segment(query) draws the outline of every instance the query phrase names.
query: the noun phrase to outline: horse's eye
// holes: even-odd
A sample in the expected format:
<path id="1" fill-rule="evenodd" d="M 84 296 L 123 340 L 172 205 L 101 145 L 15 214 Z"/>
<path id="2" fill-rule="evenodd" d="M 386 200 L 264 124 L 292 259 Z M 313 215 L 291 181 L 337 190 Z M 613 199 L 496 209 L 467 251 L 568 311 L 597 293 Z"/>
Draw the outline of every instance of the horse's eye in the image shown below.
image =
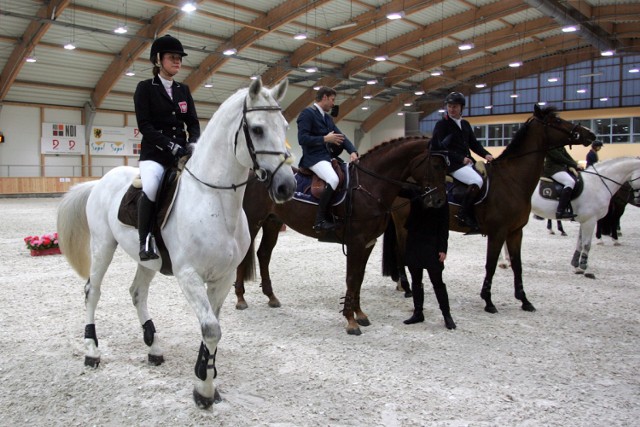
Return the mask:
<path id="1" fill-rule="evenodd" d="M 253 134 L 254 134 L 257 136 L 262 136 L 264 132 L 262 127 L 260 126 L 253 126 L 251 130 Z"/>

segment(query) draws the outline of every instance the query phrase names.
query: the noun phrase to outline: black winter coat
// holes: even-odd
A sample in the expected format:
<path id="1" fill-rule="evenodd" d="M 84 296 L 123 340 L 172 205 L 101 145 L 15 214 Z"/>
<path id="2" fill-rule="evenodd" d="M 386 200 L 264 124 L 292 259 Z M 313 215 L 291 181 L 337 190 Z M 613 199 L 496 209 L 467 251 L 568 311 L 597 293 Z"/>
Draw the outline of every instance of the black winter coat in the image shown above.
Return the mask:
<path id="1" fill-rule="evenodd" d="M 424 208 L 422 199 L 416 196 L 420 194 L 418 189 L 402 189 L 399 197 L 411 198 L 411 209 L 405 225 L 407 232 L 405 259 L 405 265 L 422 268 L 429 268 L 437 261 L 439 252 L 447 253 L 449 232 L 449 209 L 446 203 L 440 208 Z"/>
<path id="2" fill-rule="evenodd" d="M 432 139 L 437 144 L 436 146 L 440 149 L 448 150 L 448 155 L 450 162 L 448 172 L 451 173 L 459 169 L 464 166 L 464 158 L 467 157 L 471 158 L 471 154 L 470 150 L 484 158 L 490 154 L 477 140 L 468 121 L 462 119 L 460 128 L 455 121 L 449 117 L 446 116 L 437 122 L 434 128 Z"/>
<path id="3" fill-rule="evenodd" d="M 186 148 L 187 143 L 196 143 L 200 135 L 200 127 L 193 99 L 188 86 L 174 81 L 172 87 L 173 101 L 169 96 L 159 77 L 139 82 L 134 95 L 135 112 L 139 130 L 142 134 L 140 161 L 153 160 L 167 167 L 174 163 L 174 157 L 171 151 L 172 143 L 176 143 Z"/>

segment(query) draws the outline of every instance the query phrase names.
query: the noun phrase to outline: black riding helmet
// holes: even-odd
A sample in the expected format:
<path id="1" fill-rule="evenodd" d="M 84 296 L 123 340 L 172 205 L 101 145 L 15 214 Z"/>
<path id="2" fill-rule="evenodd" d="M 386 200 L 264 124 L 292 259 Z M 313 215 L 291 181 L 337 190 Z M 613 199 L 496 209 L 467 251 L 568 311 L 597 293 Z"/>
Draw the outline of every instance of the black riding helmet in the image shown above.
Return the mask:
<path id="1" fill-rule="evenodd" d="M 171 53 L 176 53 L 181 55 L 182 57 L 187 56 L 180 41 L 174 37 L 169 35 L 165 35 L 156 39 L 153 43 L 151 47 L 150 58 L 152 64 L 156 65 L 156 59 L 158 58 L 158 54 Z"/>
<path id="2" fill-rule="evenodd" d="M 444 103 L 447 104 L 458 104 L 462 105 L 463 108 L 466 105 L 465 98 L 460 92 L 451 92 L 445 99 Z"/>
<path id="3" fill-rule="evenodd" d="M 604 144 L 600 141 L 595 141 L 592 143 L 592 147 L 594 148 L 598 147 L 602 147 L 603 145 Z"/>

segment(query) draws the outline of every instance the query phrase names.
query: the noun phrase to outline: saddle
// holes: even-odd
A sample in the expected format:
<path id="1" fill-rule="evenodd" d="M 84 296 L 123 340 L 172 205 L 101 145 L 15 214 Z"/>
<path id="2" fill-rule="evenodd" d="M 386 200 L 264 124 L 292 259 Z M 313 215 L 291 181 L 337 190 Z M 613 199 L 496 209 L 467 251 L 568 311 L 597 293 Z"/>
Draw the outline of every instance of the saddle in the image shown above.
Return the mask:
<path id="1" fill-rule="evenodd" d="M 326 182 L 320 178 L 310 169 L 302 167 L 298 169 L 295 175 L 297 186 L 296 191 L 294 194 L 294 199 L 307 203 L 318 204 L 324 190 Z M 337 159 L 332 159 L 331 164 L 339 179 L 339 184 L 335 191 L 332 200 L 332 205 L 337 205 L 343 202 L 345 198 L 348 185 L 348 171 L 347 173 L 348 164 L 340 161 Z"/>
<path id="2" fill-rule="evenodd" d="M 161 182 L 157 195 L 155 218 L 151 230 L 156 240 L 157 247 L 162 261 L 160 272 L 166 275 L 172 275 L 172 262 L 162 236 L 161 231 L 170 215 L 177 192 L 178 185 L 183 167 L 186 162 L 187 158 L 183 158 L 178 166 L 174 166 L 165 170 Z M 118 219 L 122 224 L 138 228 L 138 200 L 142 195 L 142 185 L 138 174 L 124 195 L 121 201 L 118 212 Z"/>
<path id="3" fill-rule="evenodd" d="M 445 180 L 446 186 L 447 200 L 449 204 L 457 205 L 461 205 L 469 185 L 457 180 L 450 175 L 447 175 Z M 489 178 L 486 169 L 486 165 L 481 161 L 477 161 L 474 166 L 474 169 L 480 174 L 483 179 L 483 184 L 480 193 L 480 197 L 476 200 L 474 204 L 477 204 L 483 201 L 487 195 L 489 187 Z"/>
<path id="4" fill-rule="evenodd" d="M 546 199 L 553 200 L 559 200 L 561 191 L 564 187 L 563 185 L 550 178 L 546 177 L 540 177 L 539 184 L 539 193 L 541 197 Z M 576 178 L 576 183 L 571 194 L 571 201 L 580 196 L 584 188 L 584 182 L 581 173 L 578 172 Z"/>

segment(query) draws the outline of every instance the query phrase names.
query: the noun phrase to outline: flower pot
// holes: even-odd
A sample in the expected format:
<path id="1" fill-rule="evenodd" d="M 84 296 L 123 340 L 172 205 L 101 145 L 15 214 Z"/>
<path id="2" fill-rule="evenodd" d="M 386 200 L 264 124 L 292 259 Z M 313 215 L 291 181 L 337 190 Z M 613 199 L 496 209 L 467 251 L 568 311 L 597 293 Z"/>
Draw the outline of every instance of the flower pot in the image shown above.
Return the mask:
<path id="1" fill-rule="evenodd" d="M 38 249 L 40 250 L 31 249 L 30 252 L 31 256 L 37 256 L 50 255 L 61 254 L 59 247 L 54 247 L 56 248 Z"/>

